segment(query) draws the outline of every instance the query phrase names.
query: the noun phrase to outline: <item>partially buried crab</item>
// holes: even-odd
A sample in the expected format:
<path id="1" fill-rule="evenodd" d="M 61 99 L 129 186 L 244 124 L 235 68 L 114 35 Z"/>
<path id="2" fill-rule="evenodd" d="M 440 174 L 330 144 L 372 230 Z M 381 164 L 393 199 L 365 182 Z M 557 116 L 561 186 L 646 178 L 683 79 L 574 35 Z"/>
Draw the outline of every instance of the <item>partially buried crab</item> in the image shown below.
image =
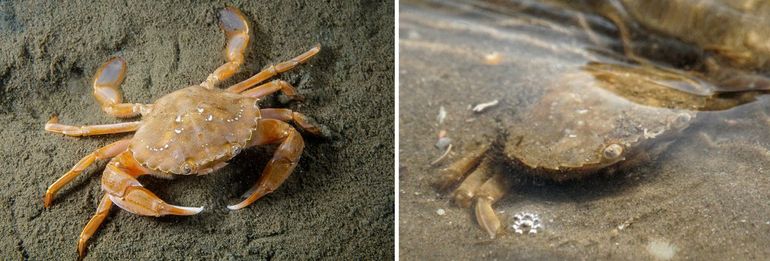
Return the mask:
<path id="1" fill-rule="evenodd" d="M 168 178 L 178 175 L 205 175 L 222 167 L 245 148 L 268 144 L 280 144 L 255 185 L 245 193 L 243 202 L 227 207 L 232 210 L 243 208 L 278 188 L 291 173 L 297 164 L 304 147 L 304 142 L 298 131 L 286 122 L 292 121 L 302 129 L 314 135 L 321 135 L 321 129 L 306 116 L 288 109 L 260 109 L 257 104 L 258 99 L 279 91 L 291 98 L 298 97 L 296 90 L 287 82 L 278 80 L 256 86 L 279 73 L 289 70 L 311 58 L 319 52 L 320 45 L 290 60 L 270 66 L 250 78 L 223 90 L 216 87 L 218 83 L 231 77 L 244 62 L 244 54 L 249 42 L 249 27 L 243 14 L 235 8 L 225 8 L 220 13 L 220 26 L 227 38 L 225 57 L 227 62 L 210 74 L 204 82 L 175 91 L 160 98 L 153 104 L 141 104 L 123 103 L 119 86 L 125 77 L 126 61 L 117 57 L 110 59 L 99 68 L 93 81 L 94 95 L 103 110 L 110 115 L 121 118 L 143 116 L 143 120 L 115 124 L 84 126 L 72 126 L 60 124 L 55 116 L 45 125 L 45 130 L 70 136 L 87 136 L 118 133 L 135 132 L 134 136 L 107 145 L 86 156 L 46 190 L 44 202 L 46 208 L 50 207 L 56 192 L 75 178 L 97 160 L 110 159 L 100 180 L 104 194 L 94 215 L 84 228 L 78 240 L 78 252 L 81 257 L 85 254 L 87 240 L 96 232 L 114 204 L 127 211 L 142 216 L 193 215 L 202 211 L 204 207 L 185 207 L 168 204 L 140 184 L 136 178 L 145 175 Z"/>

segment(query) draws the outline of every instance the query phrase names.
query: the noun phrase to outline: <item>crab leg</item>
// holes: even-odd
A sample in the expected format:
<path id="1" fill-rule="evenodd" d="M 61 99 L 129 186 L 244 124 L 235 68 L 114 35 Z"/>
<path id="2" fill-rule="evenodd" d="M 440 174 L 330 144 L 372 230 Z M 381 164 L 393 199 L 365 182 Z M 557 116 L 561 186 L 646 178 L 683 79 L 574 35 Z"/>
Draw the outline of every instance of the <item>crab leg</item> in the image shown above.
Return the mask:
<path id="1" fill-rule="evenodd" d="M 79 237 L 78 242 L 78 253 L 81 258 L 85 256 L 85 253 L 88 239 L 96 232 L 107 216 L 113 204 L 108 195 L 104 195 L 101 200 L 93 217 L 89 221 L 84 228 Z"/>
<path id="2" fill-rule="evenodd" d="M 137 130 L 141 124 L 139 121 L 99 125 L 77 126 L 58 124 L 58 117 L 54 116 L 45 124 L 45 130 L 51 132 L 63 134 L 69 136 L 88 136 L 120 133 L 131 132 Z"/>
<path id="3" fill-rule="evenodd" d="M 302 54 L 288 61 L 282 62 L 275 65 L 270 65 L 268 68 L 264 69 L 255 75 L 247 79 L 228 88 L 227 91 L 236 93 L 240 93 L 278 74 L 289 70 L 300 64 L 305 62 L 309 59 L 317 54 L 320 50 L 320 44 L 319 44 Z"/>
<path id="4" fill-rule="evenodd" d="M 491 205 L 504 196 L 510 186 L 510 179 L 504 175 L 506 174 L 497 172 L 478 189 L 476 195 L 476 202 L 475 213 L 476 219 L 480 226 L 489 234 L 491 238 L 495 238 L 500 231 L 502 226 L 500 221 Z"/>
<path id="5" fill-rule="evenodd" d="M 272 192 L 280 186 L 292 172 L 296 166 L 304 148 L 304 141 L 298 132 L 290 125 L 282 121 L 270 119 L 263 119 L 258 122 L 258 130 L 252 143 L 253 145 L 270 144 L 280 143 L 272 159 L 269 161 L 257 183 L 245 193 L 246 199 L 235 205 L 228 206 L 229 209 L 234 210 L 243 208 L 251 204 L 258 199 Z"/>
<path id="6" fill-rule="evenodd" d="M 80 174 L 84 170 L 88 167 L 93 164 L 94 161 L 113 157 L 124 151 L 126 151 L 131 141 L 127 139 L 115 142 L 105 146 L 84 157 L 69 171 L 48 187 L 44 199 L 44 205 L 47 209 L 51 204 L 54 195 L 64 186 L 70 182 Z"/>
<path id="7" fill-rule="evenodd" d="M 441 175 L 435 185 L 441 190 L 445 191 L 465 178 L 483 159 L 490 147 L 489 145 L 485 145 L 456 161 L 446 168 L 440 171 L 440 175 Z"/>
<path id="8" fill-rule="evenodd" d="M 287 122 L 290 121 L 294 121 L 299 127 L 308 132 L 314 135 L 318 136 L 322 136 L 321 129 L 317 125 L 312 119 L 298 112 L 295 112 L 289 109 L 281 109 L 269 108 L 267 109 L 261 109 L 260 112 L 263 119 L 274 119 L 283 121 Z"/>
<path id="9" fill-rule="evenodd" d="M 225 33 L 227 40 L 226 48 L 224 52 L 227 63 L 223 64 L 207 77 L 208 78 L 200 85 L 207 88 L 213 88 L 219 82 L 230 78 L 240 67 L 243 63 L 245 50 L 248 45 L 250 39 L 249 32 L 249 27 L 246 19 L 242 13 L 237 9 L 232 7 L 228 7 L 220 11 L 220 21 L 219 26 Z"/>
<path id="10" fill-rule="evenodd" d="M 285 81 L 281 80 L 275 80 L 268 83 L 261 85 L 243 92 L 242 91 L 242 95 L 255 98 L 261 98 L 276 92 L 280 90 L 288 97 L 292 99 L 297 99 L 302 100 L 302 97 L 298 95 L 296 89 L 292 85 Z"/>
<path id="11" fill-rule="evenodd" d="M 122 94 L 119 88 L 125 77 L 126 65 L 125 60 L 119 57 L 113 57 L 103 64 L 97 71 L 93 84 L 95 98 L 100 105 L 103 111 L 115 117 L 122 118 L 126 118 L 133 117 L 150 110 L 149 106 L 141 104 L 122 103 Z"/>
<path id="12" fill-rule="evenodd" d="M 491 172 L 488 165 L 489 164 L 488 159 L 484 159 L 474 171 L 466 177 L 453 193 L 454 203 L 464 208 L 470 207 L 471 203 L 480 187 L 491 177 Z"/>

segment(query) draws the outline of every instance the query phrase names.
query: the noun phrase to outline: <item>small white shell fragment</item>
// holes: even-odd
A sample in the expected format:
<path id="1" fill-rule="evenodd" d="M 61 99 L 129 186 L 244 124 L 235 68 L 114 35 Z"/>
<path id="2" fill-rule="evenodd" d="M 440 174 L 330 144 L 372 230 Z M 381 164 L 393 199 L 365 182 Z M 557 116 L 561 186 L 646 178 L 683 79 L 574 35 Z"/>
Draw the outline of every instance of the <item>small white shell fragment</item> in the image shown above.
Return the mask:
<path id="1" fill-rule="evenodd" d="M 447 147 L 452 143 L 452 139 L 447 137 L 440 137 L 435 145 L 435 147 L 441 150 L 446 150 Z"/>
<path id="2" fill-rule="evenodd" d="M 530 234 L 536 234 L 541 227 L 542 229 L 542 225 L 538 215 L 533 213 L 525 212 L 514 215 L 514 221 L 512 225 L 512 228 L 516 234 L 523 234 L 525 233 Z"/>
<path id="3" fill-rule="evenodd" d="M 671 260 L 675 255 L 678 249 L 675 245 L 671 244 L 668 242 L 661 240 L 654 239 L 648 243 L 647 248 L 648 253 L 655 257 L 658 260 Z"/>
<path id="4" fill-rule="evenodd" d="M 500 64 L 503 60 L 503 55 L 497 52 L 491 52 L 493 53 L 486 54 L 484 57 L 484 63 L 488 65 L 496 65 Z"/>
<path id="5" fill-rule="evenodd" d="M 440 216 L 442 216 L 446 214 L 445 210 L 442 208 L 440 208 L 436 210 L 436 214 Z"/>
<path id="6" fill-rule="evenodd" d="M 489 108 L 494 106 L 498 105 L 499 101 L 500 100 L 494 100 L 492 101 L 475 105 L 472 109 L 473 112 L 480 113 Z"/>
<path id="7" fill-rule="evenodd" d="M 439 112 L 436 119 L 437 119 L 438 123 L 439 124 L 443 124 L 444 121 L 447 115 L 447 112 L 443 106 L 441 106 L 439 110 Z"/>

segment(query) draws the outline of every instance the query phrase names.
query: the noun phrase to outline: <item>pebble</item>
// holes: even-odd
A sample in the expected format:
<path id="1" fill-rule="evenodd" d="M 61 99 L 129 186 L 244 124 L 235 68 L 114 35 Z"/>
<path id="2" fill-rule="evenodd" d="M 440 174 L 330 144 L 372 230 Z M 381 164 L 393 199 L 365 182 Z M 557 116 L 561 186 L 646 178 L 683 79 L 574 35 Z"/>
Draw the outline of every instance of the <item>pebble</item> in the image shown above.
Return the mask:
<path id="1" fill-rule="evenodd" d="M 441 150 L 446 150 L 446 149 L 452 142 L 451 138 L 445 137 L 440 137 L 435 145 L 435 147 Z"/>

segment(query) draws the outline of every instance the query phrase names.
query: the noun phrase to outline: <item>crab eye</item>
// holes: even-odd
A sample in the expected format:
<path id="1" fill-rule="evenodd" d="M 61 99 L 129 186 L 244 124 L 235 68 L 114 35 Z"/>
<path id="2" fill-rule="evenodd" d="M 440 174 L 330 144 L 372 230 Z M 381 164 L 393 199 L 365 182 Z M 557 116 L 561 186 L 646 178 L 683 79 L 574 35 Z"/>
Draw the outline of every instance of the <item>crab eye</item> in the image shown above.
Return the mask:
<path id="1" fill-rule="evenodd" d="M 181 174 L 186 175 L 191 174 L 192 170 L 192 166 L 188 163 L 185 163 L 183 166 L 182 171 L 184 172 Z"/>
<path id="2" fill-rule="evenodd" d="M 232 146 L 231 151 L 232 155 L 236 155 L 240 153 L 242 150 L 243 149 L 239 146 L 237 145 L 233 145 L 235 146 Z"/>
<path id="3" fill-rule="evenodd" d="M 623 148 L 621 145 L 617 144 L 611 144 L 604 148 L 603 153 L 604 158 L 612 160 L 618 158 L 623 152 Z"/>

